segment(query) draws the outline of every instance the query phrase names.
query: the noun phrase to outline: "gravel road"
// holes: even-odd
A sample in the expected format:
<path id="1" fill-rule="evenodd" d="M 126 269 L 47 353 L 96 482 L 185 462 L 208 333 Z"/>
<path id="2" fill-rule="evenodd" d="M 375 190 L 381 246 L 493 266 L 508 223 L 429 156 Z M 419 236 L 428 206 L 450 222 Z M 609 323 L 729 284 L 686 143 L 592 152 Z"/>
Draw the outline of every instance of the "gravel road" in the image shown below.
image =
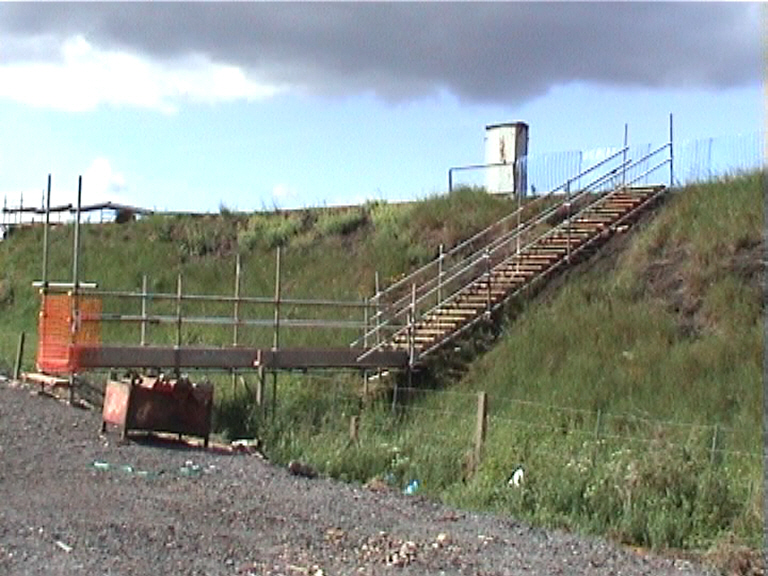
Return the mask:
<path id="1" fill-rule="evenodd" d="M 355 574 L 464 575 L 687 575 L 708 573 L 688 562 L 638 554 L 605 541 L 531 528 L 514 520 L 456 510 L 416 496 L 294 475 L 256 456 L 141 442 L 121 443 L 116 432 L 101 437 L 99 412 L 75 408 L 30 389 L 0 382 L 0 575 L 254 575 L 319 576 Z"/>

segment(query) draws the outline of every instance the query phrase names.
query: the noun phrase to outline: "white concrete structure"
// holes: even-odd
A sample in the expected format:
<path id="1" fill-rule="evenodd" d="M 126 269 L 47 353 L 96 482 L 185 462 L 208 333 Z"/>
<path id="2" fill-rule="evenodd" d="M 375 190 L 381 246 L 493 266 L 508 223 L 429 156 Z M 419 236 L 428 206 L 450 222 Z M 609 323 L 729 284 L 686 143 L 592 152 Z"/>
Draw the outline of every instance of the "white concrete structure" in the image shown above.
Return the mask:
<path id="1" fill-rule="evenodd" d="M 485 146 L 486 182 L 487 191 L 491 193 L 525 194 L 527 189 L 527 179 L 525 162 L 520 160 L 527 156 L 528 148 L 528 124 L 521 122 L 495 124 L 486 126 Z"/>

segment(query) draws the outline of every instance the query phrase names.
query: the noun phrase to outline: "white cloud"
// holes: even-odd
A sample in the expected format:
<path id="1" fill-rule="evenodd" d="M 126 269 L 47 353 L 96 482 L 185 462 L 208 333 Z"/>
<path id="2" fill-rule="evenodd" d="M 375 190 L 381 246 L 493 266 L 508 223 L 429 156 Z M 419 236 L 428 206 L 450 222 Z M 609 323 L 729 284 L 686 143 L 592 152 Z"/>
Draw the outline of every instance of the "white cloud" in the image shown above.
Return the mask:
<path id="1" fill-rule="evenodd" d="M 133 53 L 111 50 L 102 50 L 88 42 L 83 36 L 78 35 L 67 39 L 60 44 L 58 61 L 20 61 L 10 64 L 0 64 L 0 96 L 34 106 L 71 111 L 88 111 L 102 104 L 154 109 L 166 113 L 174 113 L 183 99 L 195 102 L 208 103 L 239 100 L 256 100 L 270 97 L 282 90 L 278 86 L 258 83 L 237 66 L 215 63 L 207 57 L 195 55 L 169 61 L 148 60 Z"/>
<path id="2" fill-rule="evenodd" d="M 83 175 L 83 204 L 90 204 L 110 201 L 120 203 L 128 203 L 123 196 L 127 189 L 125 176 L 122 172 L 118 172 L 113 169 L 108 159 L 103 157 L 97 157 L 85 171 Z"/>

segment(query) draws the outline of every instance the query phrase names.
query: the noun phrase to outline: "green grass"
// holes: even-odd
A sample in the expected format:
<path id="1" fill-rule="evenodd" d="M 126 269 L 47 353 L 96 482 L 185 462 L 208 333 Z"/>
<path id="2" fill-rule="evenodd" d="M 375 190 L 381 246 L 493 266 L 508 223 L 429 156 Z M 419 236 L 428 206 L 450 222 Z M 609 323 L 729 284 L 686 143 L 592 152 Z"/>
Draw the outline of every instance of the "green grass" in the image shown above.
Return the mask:
<path id="1" fill-rule="evenodd" d="M 425 390 L 400 390 L 401 403 L 393 415 L 390 392 L 385 386 L 363 398 L 359 375 L 279 375 L 275 413 L 253 405 L 252 396 L 223 377 L 217 390 L 217 428 L 228 437 L 259 435 L 275 463 L 300 458 L 333 477 L 360 483 L 378 476 L 399 489 L 417 478 L 426 494 L 463 507 L 497 511 L 541 525 L 609 536 L 634 545 L 707 551 L 731 541 L 762 549 L 762 471 L 761 450 L 763 318 L 762 273 L 763 173 L 743 175 L 674 192 L 652 219 L 643 222 L 616 254 L 584 264 L 531 301 L 517 303 L 500 325 L 500 338 L 489 352 L 473 359 L 486 338 L 478 333 L 457 343 L 450 356 L 467 370 L 459 380 L 436 373 Z M 175 293 L 177 275 L 182 272 L 185 292 L 231 294 L 234 287 L 234 257 L 239 252 L 243 261 L 242 295 L 273 295 L 276 245 L 282 247 L 283 295 L 358 300 L 372 295 L 374 274 L 378 270 L 384 286 L 434 256 L 441 242 L 449 247 L 515 208 L 509 201 L 469 188 L 450 194 L 407 205 L 374 203 L 352 209 L 223 215 L 208 218 L 156 217 L 129 225 L 85 226 L 82 277 L 99 281 L 104 288 L 139 288 L 146 273 L 152 290 Z M 40 230 L 24 230 L 0 245 L 0 362 L 11 363 L 19 330 L 33 335 L 38 301 L 29 283 L 39 276 Z M 481 463 L 472 471 L 477 392 L 486 391 L 489 399 L 488 433 Z M 69 278 L 71 227 L 53 230 L 52 279 Z M 287 333 L 283 345 L 346 344 L 357 334 L 306 330 Z M 184 331 L 184 343 L 231 343 L 231 328 L 189 327 Z M 250 329 L 240 334 L 243 343 L 271 346 L 271 331 Z M 205 304 L 194 313 L 231 316 L 231 306 Z M 507 478 L 518 465 L 525 468 L 525 483 L 519 488 L 508 487 Z M 173 330 L 151 329 L 153 341 L 173 342 Z M 138 327 L 131 332 L 108 331 L 110 338 L 138 341 Z M 350 441 L 349 428 L 352 416 L 359 418 L 359 440 Z M 173 313 L 174 303 L 153 302 L 153 310 Z M 288 313 L 320 316 L 320 310 L 288 309 Z M 271 407 L 271 379 L 267 379 L 267 401 Z M 245 314 L 272 314 L 254 307 Z M 341 315 L 349 320 L 361 314 L 350 311 Z M 245 375 L 252 389 L 256 378 Z"/>

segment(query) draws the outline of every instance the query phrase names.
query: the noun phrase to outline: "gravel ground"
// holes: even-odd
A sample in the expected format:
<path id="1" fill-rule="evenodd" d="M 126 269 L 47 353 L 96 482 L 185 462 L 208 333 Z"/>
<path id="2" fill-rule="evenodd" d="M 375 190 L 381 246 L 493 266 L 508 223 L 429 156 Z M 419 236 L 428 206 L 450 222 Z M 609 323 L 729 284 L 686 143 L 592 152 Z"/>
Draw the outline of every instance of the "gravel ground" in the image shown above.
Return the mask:
<path id="1" fill-rule="evenodd" d="M 544 575 L 687 575 L 708 573 L 690 562 L 638 554 L 602 540 L 531 528 L 513 520 L 452 509 L 418 497 L 320 479 L 301 478 L 256 456 L 145 442 L 120 442 L 115 432 L 100 436 L 100 413 L 76 408 L 8 382 L 0 384 L 0 574 L 17 575 L 294 575 L 389 574 Z"/>

